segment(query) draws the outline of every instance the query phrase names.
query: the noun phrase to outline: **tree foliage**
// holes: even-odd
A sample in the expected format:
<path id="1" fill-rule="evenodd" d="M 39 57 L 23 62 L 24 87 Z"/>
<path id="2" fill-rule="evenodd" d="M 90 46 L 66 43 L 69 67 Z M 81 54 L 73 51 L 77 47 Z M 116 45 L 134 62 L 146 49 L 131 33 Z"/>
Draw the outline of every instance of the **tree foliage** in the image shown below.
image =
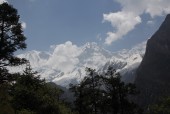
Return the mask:
<path id="1" fill-rule="evenodd" d="M 80 83 L 80 84 L 75 85 L 71 85 L 70 90 L 74 93 L 75 97 L 75 109 L 81 114 L 129 114 L 139 114 L 139 110 L 138 106 L 129 99 L 130 94 L 131 95 L 135 95 L 137 93 L 136 90 L 135 85 L 130 83 L 129 84 L 125 84 L 125 83 L 121 81 L 121 77 L 119 73 L 118 73 L 111 67 L 109 67 L 106 73 L 104 73 L 100 74 L 93 69 L 88 68 L 86 69 L 87 73 L 87 75 Z"/>
<path id="2" fill-rule="evenodd" d="M 14 56 L 14 52 L 20 49 L 25 49 L 26 47 L 25 41 L 26 39 L 24 35 L 21 27 L 21 23 L 19 21 L 19 15 L 17 14 L 17 10 L 7 3 L 2 3 L 4 4 L 0 4 L 0 113 L 5 114 L 12 114 L 14 113 L 13 109 L 11 105 L 11 100 L 12 98 L 9 92 L 11 91 L 12 84 L 15 79 L 15 74 L 13 74 L 9 73 L 6 67 L 9 66 L 16 66 L 26 62 L 26 60 L 25 59 L 21 59 Z"/>
<path id="3" fill-rule="evenodd" d="M 126 84 L 125 83 L 121 81 L 121 77 L 119 73 L 115 72 L 117 71 L 111 67 L 110 66 L 105 74 L 101 76 L 103 83 L 104 91 L 103 96 L 104 94 L 105 109 L 109 109 L 106 111 L 108 111 L 113 114 L 138 114 L 139 109 L 137 105 L 129 99 L 129 96 L 137 94 L 136 88 L 134 84 L 130 83 Z"/>
<path id="4" fill-rule="evenodd" d="M 148 113 L 151 114 L 170 114 L 170 97 L 165 97 L 167 98 L 163 98 L 159 103 L 154 104 L 149 107 L 149 109 Z"/>
<path id="5" fill-rule="evenodd" d="M 14 85 L 14 88 L 12 92 L 13 96 L 13 106 L 15 110 L 15 111 L 19 112 L 26 111 L 31 111 L 31 113 L 40 114 L 62 114 L 64 110 L 66 112 L 68 112 L 64 114 L 68 114 L 70 110 L 62 101 L 59 97 L 60 97 L 61 93 L 60 89 L 57 88 L 57 86 L 52 86 L 49 84 L 45 82 L 46 81 L 42 79 L 41 80 L 39 75 L 37 75 L 37 72 L 32 71 L 32 70 L 29 64 L 24 71 L 24 73 L 19 76 Z M 62 107 L 62 111 L 61 109 Z"/>
<path id="6" fill-rule="evenodd" d="M 14 52 L 20 49 L 24 49 L 26 48 L 26 44 L 25 43 L 26 37 L 24 36 L 21 24 L 19 21 L 20 16 L 17 14 L 17 10 L 7 3 L 2 3 L 4 4 L 0 4 L 0 67 L 11 65 L 18 65 L 26 61 L 23 59 L 18 58 L 14 56 Z"/>
<path id="7" fill-rule="evenodd" d="M 80 113 L 78 114 L 93 114 L 91 113 L 97 114 L 99 110 L 99 105 L 100 101 L 99 103 L 100 98 L 99 97 L 101 96 L 100 87 L 99 76 L 95 70 L 94 69 L 86 68 L 86 71 L 88 76 L 85 77 L 80 83 L 80 84 L 75 85 L 70 85 L 70 90 L 75 93 L 74 94 L 76 98 L 75 102 L 75 106 L 76 110 Z"/>

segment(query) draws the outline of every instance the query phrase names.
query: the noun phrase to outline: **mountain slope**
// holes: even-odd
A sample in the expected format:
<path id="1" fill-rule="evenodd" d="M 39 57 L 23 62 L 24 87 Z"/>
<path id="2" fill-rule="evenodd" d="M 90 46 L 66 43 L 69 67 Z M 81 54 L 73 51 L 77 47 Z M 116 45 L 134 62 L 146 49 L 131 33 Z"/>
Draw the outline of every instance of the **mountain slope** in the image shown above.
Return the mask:
<path id="1" fill-rule="evenodd" d="M 146 106 L 146 107 L 150 104 L 154 103 L 158 101 L 160 97 L 168 95 L 170 95 L 170 82 L 169 84 L 170 78 L 170 15 L 168 15 L 165 20 L 162 24 L 157 32 L 149 39 L 147 43 L 146 52 L 144 57 L 137 71 L 137 76 L 135 80 L 135 84 L 136 84 L 138 88 L 141 92 L 137 99 L 140 105 L 142 106 Z"/>

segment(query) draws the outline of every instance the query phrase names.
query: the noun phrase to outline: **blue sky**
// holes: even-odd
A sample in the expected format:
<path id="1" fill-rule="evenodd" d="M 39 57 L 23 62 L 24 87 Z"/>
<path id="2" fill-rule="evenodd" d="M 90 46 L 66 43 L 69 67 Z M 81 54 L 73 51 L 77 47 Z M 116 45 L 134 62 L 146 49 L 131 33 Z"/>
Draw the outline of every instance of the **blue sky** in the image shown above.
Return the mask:
<path id="1" fill-rule="evenodd" d="M 21 20 L 24 24 L 24 33 L 27 38 L 26 44 L 28 45 L 27 50 L 34 50 L 47 51 L 51 45 L 62 44 L 70 40 L 74 45 L 80 46 L 88 42 L 96 42 L 99 44 L 112 51 L 115 51 L 126 48 L 130 48 L 137 44 L 147 40 L 157 30 L 167 14 L 170 13 L 170 0 L 8 0 L 8 3 L 12 4 L 18 11 L 19 15 L 21 16 Z"/>

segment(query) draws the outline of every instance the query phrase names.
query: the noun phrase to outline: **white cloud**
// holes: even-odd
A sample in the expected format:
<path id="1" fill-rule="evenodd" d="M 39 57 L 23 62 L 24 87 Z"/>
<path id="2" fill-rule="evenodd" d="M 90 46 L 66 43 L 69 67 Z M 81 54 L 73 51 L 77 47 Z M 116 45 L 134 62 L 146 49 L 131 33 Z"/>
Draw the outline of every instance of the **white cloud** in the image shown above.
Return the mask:
<path id="1" fill-rule="evenodd" d="M 79 63 L 79 59 L 77 58 L 81 51 L 81 49 L 75 45 L 72 44 L 72 42 L 68 41 L 66 43 L 58 45 L 54 48 L 54 47 L 53 45 L 54 51 L 47 63 L 48 66 L 48 64 L 54 67 L 53 68 L 53 69 L 57 69 L 62 71 L 65 72 L 71 72 L 75 66 L 76 65 Z"/>
<path id="2" fill-rule="evenodd" d="M 5 2 L 9 2 L 6 0 L 0 0 L 0 4 L 4 3 Z"/>
<path id="3" fill-rule="evenodd" d="M 138 16 L 134 14 L 132 13 L 134 12 L 122 12 L 124 11 L 120 12 L 112 13 L 108 14 L 104 14 L 104 21 L 106 21 L 111 22 L 112 26 L 116 29 L 116 32 L 108 32 L 107 34 L 108 36 L 105 41 L 106 44 L 110 44 L 114 41 L 118 40 L 119 39 L 125 35 L 130 31 L 133 29 L 134 29 L 135 25 L 141 22 L 141 18 Z"/>
<path id="4" fill-rule="evenodd" d="M 115 31 L 107 33 L 107 37 L 105 40 L 105 44 L 110 44 L 115 41 L 122 38 L 124 36 L 134 29 L 136 25 L 142 22 L 141 15 L 144 14 L 148 14 L 153 18 L 157 17 L 155 16 L 161 16 L 170 13 L 170 1 L 168 0 L 115 0 L 120 4 L 122 8 L 120 11 L 112 13 L 107 14 L 103 14 L 103 18 L 105 22 L 106 21 L 110 22 L 115 29 Z"/>
<path id="5" fill-rule="evenodd" d="M 27 26 L 25 22 L 21 22 L 22 29 L 26 29 Z"/>

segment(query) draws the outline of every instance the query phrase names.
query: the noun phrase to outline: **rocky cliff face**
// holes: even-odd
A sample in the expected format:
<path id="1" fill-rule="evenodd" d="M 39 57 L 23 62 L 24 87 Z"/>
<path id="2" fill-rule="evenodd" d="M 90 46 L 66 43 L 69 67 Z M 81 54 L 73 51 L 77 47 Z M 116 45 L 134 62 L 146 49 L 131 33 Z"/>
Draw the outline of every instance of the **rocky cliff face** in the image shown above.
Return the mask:
<path id="1" fill-rule="evenodd" d="M 160 97 L 167 96 L 165 95 L 170 95 L 170 15 L 167 15 L 166 19 L 165 20 L 160 27 L 156 33 L 149 39 L 147 43 L 146 50 L 144 57 L 137 71 L 137 76 L 135 80 L 135 83 L 137 87 L 140 91 L 140 94 L 137 98 L 137 100 L 141 106 L 145 107 L 149 105 L 158 101 Z"/>

